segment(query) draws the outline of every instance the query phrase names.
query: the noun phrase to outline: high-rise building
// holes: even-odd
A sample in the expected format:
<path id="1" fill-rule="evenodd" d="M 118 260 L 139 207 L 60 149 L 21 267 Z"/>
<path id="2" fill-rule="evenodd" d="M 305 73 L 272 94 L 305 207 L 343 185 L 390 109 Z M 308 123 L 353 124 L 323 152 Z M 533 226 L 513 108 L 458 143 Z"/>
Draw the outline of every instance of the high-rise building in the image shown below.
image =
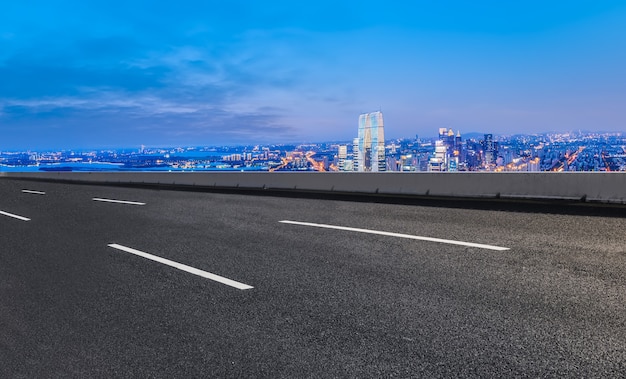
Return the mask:
<path id="1" fill-rule="evenodd" d="M 436 142 L 435 151 L 428 162 L 428 171 L 458 171 L 461 164 L 461 157 L 463 153 L 463 144 L 459 130 L 455 136 L 453 129 L 439 128 L 438 139 Z"/>
<path id="2" fill-rule="evenodd" d="M 443 140 L 436 140 L 435 155 L 431 157 L 429 162 L 428 171 L 447 171 L 448 161 L 447 148 Z"/>
<path id="3" fill-rule="evenodd" d="M 360 156 L 359 147 L 359 139 L 358 137 L 353 139 L 353 160 L 352 158 L 353 164 L 353 171 L 359 171 L 359 154 Z"/>
<path id="4" fill-rule="evenodd" d="M 358 137 L 355 141 L 354 154 L 354 171 L 369 171 L 373 172 L 386 171 L 383 116 L 381 111 L 376 112 L 361 114 L 359 118 L 358 133 Z"/>
<path id="5" fill-rule="evenodd" d="M 484 163 L 485 167 L 489 167 L 491 165 L 495 164 L 497 156 L 496 149 L 494 143 L 492 134 L 485 134 L 484 137 L 483 147 L 484 155 Z"/>
<path id="6" fill-rule="evenodd" d="M 338 160 L 338 170 L 341 171 L 345 171 L 345 164 L 347 157 L 347 146 L 345 145 L 342 145 L 338 146 L 338 152 L 337 156 Z"/>
<path id="7" fill-rule="evenodd" d="M 444 141 L 447 135 L 448 128 L 439 128 L 438 137 L 439 140 Z"/>

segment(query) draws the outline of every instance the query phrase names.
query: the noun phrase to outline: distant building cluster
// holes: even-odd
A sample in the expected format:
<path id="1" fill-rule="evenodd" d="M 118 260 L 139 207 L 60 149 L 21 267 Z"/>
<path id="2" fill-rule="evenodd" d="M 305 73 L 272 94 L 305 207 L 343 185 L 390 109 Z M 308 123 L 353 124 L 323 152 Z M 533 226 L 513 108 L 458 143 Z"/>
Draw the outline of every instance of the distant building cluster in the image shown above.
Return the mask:
<path id="1" fill-rule="evenodd" d="M 494 138 L 493 134 L 474 135 L 464 141 L 460 131 L 447 128 L 440 128 L 437 138 L 422 140 L 418 138 L 388 141 L 383 145 L 384 136 L 383 117 L 381 111 L 359 115 L 358 137 L 354 139 L 352 145 L 337 145 L 336 163 L 329 166 L 331 170 L 341 171 L 376 172 L 387 171 L 414 172 L 418 171 L 439 172 L 474 171 L 626 171 L 626 140 L 621 133 L 587 133 L 547 134 L 527 136 L 523 135 Z"/>
<path id="2" fill-rule="evenodd" d="M 142 145 L 137 149 L 123 149 L 98 151 L 14 152 L 0 152 L 0 171 L 202 171 L 225 170 L 248 171 L 284 171 L 401 172 L 518 171 L 626 171 L 626 137 L 620 133 L 555 133 L 532 135 L 498 136 L 472 133 L 462 137 L 461 131 L 440 127 L 436 137 L 423 139 L 419 137 L 385 140 L 385 129 L 382 111 L 361 114 L 358 119 L 357 136 L 349 143 L 323 143 L 292 145 L 150 148 Z"/>

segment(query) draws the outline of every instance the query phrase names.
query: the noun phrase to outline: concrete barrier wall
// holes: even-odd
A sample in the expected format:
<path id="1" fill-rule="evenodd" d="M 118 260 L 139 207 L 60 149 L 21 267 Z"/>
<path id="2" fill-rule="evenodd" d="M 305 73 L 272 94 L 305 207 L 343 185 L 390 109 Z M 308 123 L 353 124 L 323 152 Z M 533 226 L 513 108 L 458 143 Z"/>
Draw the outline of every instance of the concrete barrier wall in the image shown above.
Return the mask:
<path id="1" fill-rule="evenodd" d="M 22 173 L 10 172 L 1 172 L 0 177 L 11 178 L 44 179 L 101 183 L 136 183 L 210 187 L 337 192 L 369 194 L 486 198 L 577 200 L 591 202 L 626 204 L 626 172 L 608 173 L 604 172 L 530 173 L 497 173 L 475 172 L 440 173 L 400 173 L 396 172 L 376 173 L 351 173 L 283 172 L 274 173 L 262 172 L 26 172 Z"/>

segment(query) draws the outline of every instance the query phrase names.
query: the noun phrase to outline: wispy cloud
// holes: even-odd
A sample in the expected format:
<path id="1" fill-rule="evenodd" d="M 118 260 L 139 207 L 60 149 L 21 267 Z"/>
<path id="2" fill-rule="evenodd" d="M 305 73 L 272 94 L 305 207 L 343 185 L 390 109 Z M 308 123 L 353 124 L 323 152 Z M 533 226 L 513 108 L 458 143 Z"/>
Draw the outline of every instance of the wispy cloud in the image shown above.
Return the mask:
<path id="1" fill-rule="evenodd" d="M 91 2 L 34 0 L 27 2 L 8 2 L 0 14 L 0 131 L 5 142 L 17 147 L 37 143 L 88 144 L 92 141 L 117 143 L 180 142 L 219 142 L 348 139 L 355 134 L 358 112 L 384 109 L 388 136 L 431 135 L 441 125 L 465 130 L 476 125 L 492 130 L 556 124 L 568 129 L 572 125 L 623 127 L 626 117 L 620 109 L 626 98 L 623 88 L 625 56 L 621 47 L 626 10 L 621 2 L 613 1 L 557 6 L 536 0 L 513 4 L 475 4 L 470 2 L 338 1 L 295 2 L 284 0 L 257 2 L 247 0 L 170 2 L 154 0 Z"/>

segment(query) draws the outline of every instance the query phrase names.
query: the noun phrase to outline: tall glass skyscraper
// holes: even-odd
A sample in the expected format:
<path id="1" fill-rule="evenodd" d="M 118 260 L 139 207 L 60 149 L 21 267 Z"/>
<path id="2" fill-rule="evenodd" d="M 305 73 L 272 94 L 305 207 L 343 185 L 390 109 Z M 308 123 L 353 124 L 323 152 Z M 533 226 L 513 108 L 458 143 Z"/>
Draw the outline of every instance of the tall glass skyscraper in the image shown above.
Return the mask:
<path id="1" fill-rule="evenodd" d="M 386 171 L 385 147 L 383 117 L 381 111 L 371 113 L 361 114 L 359 118 L 358 137 L 355 141 L 354 148 L 354 155 L 355 159 L 354 166 L 355 171 L 369 171 L 373 172 Z"/>

